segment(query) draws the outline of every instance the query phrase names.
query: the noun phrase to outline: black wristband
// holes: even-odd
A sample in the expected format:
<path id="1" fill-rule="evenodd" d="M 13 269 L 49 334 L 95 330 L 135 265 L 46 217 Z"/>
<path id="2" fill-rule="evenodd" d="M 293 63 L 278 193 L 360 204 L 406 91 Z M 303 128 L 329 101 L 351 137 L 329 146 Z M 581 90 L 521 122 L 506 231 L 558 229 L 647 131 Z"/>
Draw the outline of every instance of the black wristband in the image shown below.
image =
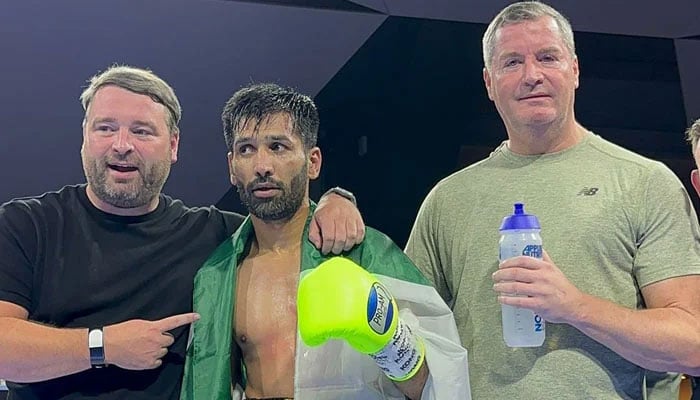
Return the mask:
<path id="1" fill-rule="evenodd" d="M 106 366 L 105 359 L 104 349 L 103 332 L 103 328 L 92 328 L 88 329 L 88 344 L 90 356 L 90 363 L 93 368 L 101 368 Z"/>
<path id="2" fill-rule="evenodd" d="M 336 194 L 340 196 L 345 198 L 350 201 L 357 207 L 357 202 L 355 197 L 353 193 L 347 190 L 340 187 L 333 187 L 326 191 L 322 196 L 323 197 L 324 197 L 330 194 Z"/>

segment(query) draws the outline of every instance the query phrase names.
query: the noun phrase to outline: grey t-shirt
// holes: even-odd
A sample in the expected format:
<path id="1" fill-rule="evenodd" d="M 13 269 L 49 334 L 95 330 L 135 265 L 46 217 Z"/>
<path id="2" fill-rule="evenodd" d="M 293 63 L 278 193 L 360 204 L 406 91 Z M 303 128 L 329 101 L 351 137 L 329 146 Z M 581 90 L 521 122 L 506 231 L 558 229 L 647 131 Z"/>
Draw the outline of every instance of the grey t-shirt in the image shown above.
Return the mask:
<path id="1" fill-rule="evenodd" d="M 582 291 L 633 309 L 645 308 L 640 288 L 668 278 L 700 273 L 700 233 L 695 212 L 681 183 L 667 167 L 615 145 L 593 134 L 587 134 L 576 146 L 557 153 L 533 156 L 513 154 L 504 143 L 487 158 L 444 179 L 433 188 L 422 205 L 406 247 L 407 253 L 453 309 L 463 345 L 468 349 L 472 390 L 474 399 L 543 399 L 619 399 L 672 398 L 677 391 L 676 375 L 651 373 L 629 362 L 568 324 L 547 323 L 545 345 L 535 348 L 507 348 L 502 338 L 500 306 L 493 291 L 491 275 L 498 267 L 498 229 L 504 216 L 512 214 L 514 202 L 524 202 L 526 212 L 537 215 L 542 227 L 543 248 L 571 282 Z"/>

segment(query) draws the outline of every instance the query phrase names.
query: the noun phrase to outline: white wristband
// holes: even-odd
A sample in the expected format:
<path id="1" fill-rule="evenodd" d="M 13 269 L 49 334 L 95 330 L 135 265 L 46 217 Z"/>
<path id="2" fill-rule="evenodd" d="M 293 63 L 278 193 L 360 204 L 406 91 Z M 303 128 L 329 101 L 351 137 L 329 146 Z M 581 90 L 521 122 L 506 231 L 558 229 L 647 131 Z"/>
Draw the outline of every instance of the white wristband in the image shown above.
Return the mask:
<path id="1" fill-rule="evenodd" d="M 423 344 L 420 338 L 414 335 L 409 325 L 406 324 L 399 318 L 397 322 L 398 326 L 391 340 L 383 349 L 376 353 L 370 355 L 374 360 L 382 371 L 391 379 L 397 381 L 404 381 L 413 377 L 424 361 L 425 351 Z"/>

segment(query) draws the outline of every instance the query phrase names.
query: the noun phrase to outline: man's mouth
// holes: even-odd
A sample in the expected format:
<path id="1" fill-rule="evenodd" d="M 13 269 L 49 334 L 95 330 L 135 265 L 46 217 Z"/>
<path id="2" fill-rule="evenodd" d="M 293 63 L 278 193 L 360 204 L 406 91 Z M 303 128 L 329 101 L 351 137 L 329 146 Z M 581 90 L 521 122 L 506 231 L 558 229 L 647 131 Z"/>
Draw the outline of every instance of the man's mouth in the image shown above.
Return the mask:
<path id="1" fill-rule="evenodd" d="M 124 173 L 129 172 L 138 171 L 138 167 L 133 166 L 129 165 L 107 164 L 109 168 L 118 172 L 122 172 Z"/>
<path id="2" fill-rule="evenodd" d="M 254 185 L 251 191 L 255 196 L 260 197 L 266 197 L 273 196 L 275 192 L 281 190 L 279 186 L 271 183 L 264 183 L 262 184 Z"/>
<path id="3" fill-rule="evenodd" d="M 520 100 L 541 99 L 542 98 L 549 98 L 550 96 L 546 94 L 530 94 L 532 95 L 527 95 L 520 98 Z"/>
<path id="4" fill-rule="evenodd" d="M 252 189 L 253 191 L 260 190 L 264 190 L 279 189 L 279 186 L 273 183 L 259 183 L 254 185 L 253 185 Z"/>

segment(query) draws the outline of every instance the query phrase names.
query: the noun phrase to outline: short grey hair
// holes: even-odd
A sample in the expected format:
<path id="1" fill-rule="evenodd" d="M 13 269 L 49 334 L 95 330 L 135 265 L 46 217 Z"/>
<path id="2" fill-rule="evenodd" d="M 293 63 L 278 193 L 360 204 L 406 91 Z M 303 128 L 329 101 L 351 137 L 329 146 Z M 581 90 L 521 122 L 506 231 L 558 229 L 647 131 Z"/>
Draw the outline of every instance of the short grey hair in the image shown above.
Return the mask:
<path id="1" fill-rule="evenodd" d="M 496 15 L 487 28 L 482 40 L 482 49 L 485 69 L 489 70 L 493 61 L 495 46 L 496 34 L 498 30 L 504 26 L 521 23 L 527 21 L 531 21 L 548 16 L 554 19 L 558 27 L 561 36 L 572 57 L 575 57 L 575 46 L 572 28 L 568 20 L 560 13 L 550 6 L 538 1 L 524 1 L 511 4 L 502 10 Z"/>
<path id="2" fill-rule="evenodd" d="M 700 118 L 699 118 L 693 122 L 691 126 L 687 129 L 686 133 L 686 137 L 688 141 L 691 145 L 692 150 L 694 151 L 697 145 L 700 140 Z"/>
<path id="3" fill-rule="evenodd" d="M 81 93 L 80 100 L 83 108 L 86 112 L 97 91 L 104 86 L 111 85 L 125 89 L 138 94 L 149 96 L 153 101 L 163 105 L 168 111 L 167 123 L 171 133 L 179 133 L 178 125 L 181 117 L 182 111 L 179 101 L 174 92 L 173 88 L 150 70 L 124 65 L 116 65 L 110 67 L 106 70 L 92 77 L 89 81 L 89 86 Z"/>

